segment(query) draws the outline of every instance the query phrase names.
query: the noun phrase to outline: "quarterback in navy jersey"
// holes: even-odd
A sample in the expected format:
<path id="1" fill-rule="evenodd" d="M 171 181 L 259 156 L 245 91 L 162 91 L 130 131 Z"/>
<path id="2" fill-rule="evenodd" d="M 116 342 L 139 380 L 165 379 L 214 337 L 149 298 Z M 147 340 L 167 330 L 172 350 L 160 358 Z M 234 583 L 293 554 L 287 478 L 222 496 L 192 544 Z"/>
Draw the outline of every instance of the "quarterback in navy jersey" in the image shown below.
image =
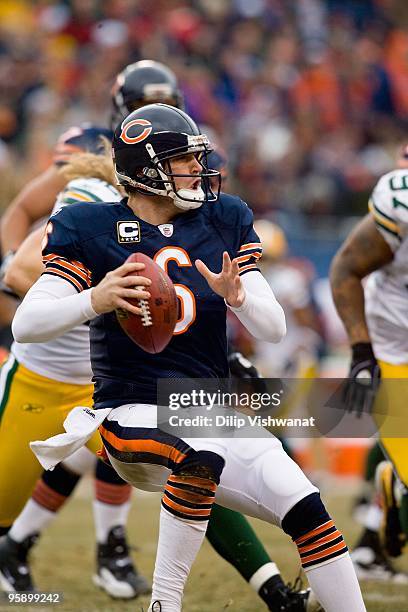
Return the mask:
<path id="1" fill-rule="evenodd" d="M 108 272 L 117 268 L 134 252 L 144 252 L 166 270 L 177 287 L 179 299 L 183 301 L 183 318 L 178 321 L 173 339 L 163 352 L 153 355 L 145 352 L 127 337 L 120 326 L 114 312 L 104 314 L 91 321 L 91 358 L 95 381 L 95 407 L 117 406 L 127 402 L 156 404 L 156 379 L 160 377 L 226 378 L 228 374 L 226 335 L 226 306 L 224 300 L 212 290 L 193 263 L 199 258 L 214 272 L 221 272 L 223 251 L 227 251 L 231 259 L 237 258 L 241 275 L 257 269 L 256 262 L 261 254 L 261 246 L 252 226 L 252 213 L 246 204 L 237 197 L 222 194 L 216 203 L 205 202 L 200 208 L 179 214 L 172 222 L 158 227 L 137 217 L 124 199 L 121 203 L 87 205 L 79 203 L 66 207 L 50 220 L 48 228 L 48 242 L 44 250 L 47 274 L 60 276 L 69 281 L 79 291 L 98 284 Z"/>
<path id="2" fill-rule="evenodd" d="M 193 562 L 203 540 L 214 502 L 280 526 L 293 538 L 313 590 L 326 612 L 365 612 L 365 607 L 347 547 L 325 508 L 316 489 L 283 450 L 279 441 L 266 430 L 250 428 L 241 438 L 182 438 L 162 432 L 157 426 L 155 379 L 164 376 L 215 377 L 227 375 L 225 324 L 227 306 L 256 338 L 277 343 L 285 333 L 285 316 L 270 287 L 255 266 L 260 254 L 259 241 L 253 230 L 251 212 L 239 198 L 214 193 L 211 186 L 219 173 L 207 168 L 208 141 L 188 115 L 176 108 L 156 103 L 134 111 L 116 128 L 113 145 L 116 174 L 130 198 L 115 205 L 85 207 L 75 205 L 54 215 L 48 228 L 44 258 L 47 270 L 27 294 L 14 319 L 13 330 L 18 342 L 45 341 L 84 321 L 91 320 L 91 346 L 98 412 L 77 408 L 70 414 L 68 437 L 60 436 L 46 448 L 47 466 L 55 450 L 56 462 L 84 442 L 99 425 L 107 456 L 120 476 L 138 488 L 163 492 L 159 538 L 149 612 L 181 612 L 184 587 Z M 113 313 L 119 307 L 140 315 L 142 310 L 127 300 L 150 299 L 149 280 L 143 276 L 143 263 L 122 263 L 130 252 L 141 251 L 155 259 L 176 283 L 183 306 L 174 337 L 163 353 L 151 356 L 135 346 L 120 329 Z"/>

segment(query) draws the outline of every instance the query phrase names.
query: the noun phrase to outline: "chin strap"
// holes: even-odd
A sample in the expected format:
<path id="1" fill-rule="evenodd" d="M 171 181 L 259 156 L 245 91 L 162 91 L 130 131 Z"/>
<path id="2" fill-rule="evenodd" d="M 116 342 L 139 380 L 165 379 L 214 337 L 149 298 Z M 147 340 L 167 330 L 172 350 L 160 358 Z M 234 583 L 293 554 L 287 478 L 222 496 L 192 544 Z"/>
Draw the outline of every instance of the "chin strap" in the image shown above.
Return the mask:
<path id="1" fill-rule="evenodd" d="M 181 189 L 176 192 L 172 191 L 170 195 L 174 202 L 175 206 L 183 210 L 190 210 L 199 208 L 203 203 L 205 199 L 205 194 L 201 187 L 195 190 L 187 189 Z"/>

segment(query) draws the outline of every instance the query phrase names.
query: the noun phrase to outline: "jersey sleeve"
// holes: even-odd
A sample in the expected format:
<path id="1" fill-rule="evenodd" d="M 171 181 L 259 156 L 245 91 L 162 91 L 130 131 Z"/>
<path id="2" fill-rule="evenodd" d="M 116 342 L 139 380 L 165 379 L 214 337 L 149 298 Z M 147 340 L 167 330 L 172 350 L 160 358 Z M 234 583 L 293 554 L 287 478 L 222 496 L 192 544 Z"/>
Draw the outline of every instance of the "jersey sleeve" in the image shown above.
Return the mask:
<path id="1" fill-rule="evenodd" d="M 240 237 L 240 245 L 236 254 L 236 257 L 238 261 L 240 276 L 250 271 L 259 270 L 257 263 L 262 255 L 262 246 L 260 240 L 253 227 L 253 213 L 247 205 L 246 203 L 242 202 L 241 214 Z"/>
<path id="2" fill-rule="evenodd" d="M 397 170 L 384 175 L 379 181 L 373 191 L 369 203 L 369 210 L 375 221 L 377 228 L 386 241 L 394 252 L 399 248 L 402 240 L 408 233 L 408 171 Z"/>
<path id="3" fill-rule="evenodd" d="M 91 279 L 91 273 L 86 264 L 86 260 L 78 235 L 74 219 L 71 213 L 68 209 L 64 208 L 58 211 L 51 217 L 46 227 L 42 246 L 43 250 L 43 262 L 45 266 L 44 274 L 48 274 L 62 278 L 71 284 L 78 292 L 90 288 L 92 284 Z"/>

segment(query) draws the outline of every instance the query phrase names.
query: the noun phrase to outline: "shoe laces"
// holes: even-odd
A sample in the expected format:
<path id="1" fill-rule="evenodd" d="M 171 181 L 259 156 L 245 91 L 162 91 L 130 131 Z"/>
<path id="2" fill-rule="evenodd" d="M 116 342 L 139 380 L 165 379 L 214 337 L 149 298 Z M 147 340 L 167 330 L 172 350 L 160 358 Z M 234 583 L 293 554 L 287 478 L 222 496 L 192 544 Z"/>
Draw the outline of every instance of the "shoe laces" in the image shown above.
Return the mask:
<path id="1" fill-rule="evenodd" d="M 303 581 L 300 572 L 297 577 L 295 579 L 293 583 L 288 582 L 285 586 L 286 586 L 286 592 L 293 594 L 304 593 L 308 593 L 306 592 L 308 591 L 303 589 Z"/>
<path id="2" fill-rule="evenodd" d="M 300 605 L 302 605 L 301 602 L 306 602 L 309 596 L 310 589 L 304 589 L 301 575 L 300 573 L 295 579 L 293 583 L 286 583 L 283 588 L 279 588 L 279 592 L 284 596 L 287 603 L 286 607 L 282 607 L 283 610 L 291 610 L 292 608 L 298 610 Z M 295 599 L 294 596 L 298 596 Z"/>

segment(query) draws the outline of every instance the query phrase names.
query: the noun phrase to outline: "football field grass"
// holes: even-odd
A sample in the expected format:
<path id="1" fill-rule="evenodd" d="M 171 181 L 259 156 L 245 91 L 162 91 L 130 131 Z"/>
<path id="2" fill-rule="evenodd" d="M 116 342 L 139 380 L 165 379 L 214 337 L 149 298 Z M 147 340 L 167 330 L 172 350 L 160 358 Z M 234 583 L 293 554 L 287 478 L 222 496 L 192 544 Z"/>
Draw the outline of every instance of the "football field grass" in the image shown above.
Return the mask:
<path id="1" fill-rule="evenodd" d="M 39 590 L 63 593 L 63 602 L 57 605 L 20 605 L 0 604 L 0 612 L 7 612 L 17 608 L 29 612 L 44 612 L 52 610 L 59 612 L 142 612 L 148 609 L 148 597 L 128 602 L 112 600 L 92 584 L 91 578 L 94 565 L 94 535 L 91 506 L 91 481 L 83 482 L 74 499 L 65 507 L 50 529 L 45 533 L 32 556 L 32 570 Z M 195 563 L 186 588 L 183 612 L 265 612 L 266 608 L 257 596 L 232 568 L 219 558 L 206 541 Z M 133 554 L 139 568 L 146 576 L 151 577 L 155 555 L 160 499 L 157 494 L 141 494 L 135 490 L 129 524 L 129 541 L 137 547 Z M 299 562 L 295 547 L 281 531 L 258 521 L 253 521 L 253 525 L 273 558 L 278 564 L 286 580 L 294 580 L 298 572 Z M 408 586 L 364 582 L 363 587 L 368 612 L 408 612 Z M 338 527 L 343 531 L 349 544 L 353 543 L 359 529 L 352 521 L 349 511 L 351 497 L 340 493 L 342 489 L 337 488 L 337 493 L 324 495 Z M 400 568 L 408 570 L 408 564 L 406 559 L 400 562 Z"/>

